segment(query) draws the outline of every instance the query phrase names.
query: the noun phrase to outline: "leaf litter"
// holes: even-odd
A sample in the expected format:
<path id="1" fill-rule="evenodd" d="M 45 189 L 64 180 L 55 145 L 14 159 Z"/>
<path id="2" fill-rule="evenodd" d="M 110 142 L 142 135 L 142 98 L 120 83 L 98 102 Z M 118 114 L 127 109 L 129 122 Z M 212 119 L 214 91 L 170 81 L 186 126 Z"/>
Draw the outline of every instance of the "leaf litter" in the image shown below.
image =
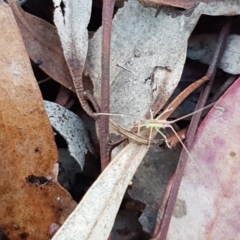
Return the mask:
<path id="1" fill-rule="evenodd" d="M 156 9 L 145 8 L 136 1 L 132 0 L 125 3 L 124 8 L 115 15 L 114 23 L 112 49 L 111 84 L 111 111 L 140 116 L 144 115 L 152 102 L 156 100 L 163 106 L 175 89 L 181 78 L 187 51 L 187 41 L 201 14 L 219 15 L 223 14 L 238 14 L 237 1 L 222 1 L 206 4 L 200 3 L 189 11 L 183 11 L 166 7 L 161 10 L 158 16 L 156 16 Z M 135 172 L 148 150 L 148 146 L 140 146 L 134 143 L 130 143 L 116 156 L 106 170 L 102 173 L 76 209 L 53 239 L 66 239 L 77 235 L 82 239 L 107 239 L 108 237 L 122 199 L 127 187 Z M 60 24 L 63 29 L 58 29 L 61 36 L 63 48 L 71 74 L 74 80 L 81 78 L 86 55 L 87 39 L 83 37 L 83 44 L 80 48 L 71 41 L 79 36 L 85 36 L 90 12 L 84 11 L 84 25 L 72 18 L 72 33 L 67 36 L 69 44 L 65 44 L 67 39 L 62 37 L 69 29 L 69 24 L 65 33 L 61 32 L 65 28 Z M 96 33 L 90 43 L 85 73 L 90 75 L 94 86 L 94 93 L 99 103 L 101 99 L 99 95 L 101 74 L 100 67 L 100 54 L 101 30 Z M 154 195 L 151 201 L 145 196 L 135 194 L 135 197 L 146 201 L 147 206 L 140 219 L 146 232 L 152 234 L 154 223 L 153 217 L 156 214 L 163 190 L 160 195 Z M 183 211 L 174 215 L 180 219 L 186 213 L 188 208 L 184 205 L 185 198 L 179 198 L 177 203 Z M 144 187 L 137 183 L 138 178 L 134 177 L 132 192 L 133 196 L 136 189 L 146 189 L 150 184 L 146 181 Z M 124 126 L 131 127 L 133 119 L 125 119 L 118 122 Z M 149 164 L 143 161 L 143 167 L 146 175 Z M 76 61 L 71 62 L 69 56 L 69 48 Z M 85 9 L 89 9 L 89 2 L 82 1 Z M 70 5 L 66 5 L 66 10 L 79 8 Z M 155 181 L 162 172 L 159 169 L 154 177 Z M 28 180 L 40 181 L 30 174 Z M 60 16 L 68 21 L 68 14 Z M 151 81 L 144 82 L 150 77 L 154 84 L 152 87 Z M 78 23 L 82 29 L 78 32 L 74 29 L 78 28 Z M 57 10 L 60 10 L 60 1 L 54 1 L 59 3 Z M 79 68 L 79 75 L 76 75 L 76 68 Z M 15 69 L 15 74 L 19 73 L 19 68 Z M 91 224 L 86 226 L 86 219 Z M 165 177 L 161 180 L 166 184 Z M 231 72 L 225 66 L 224 70 Z M 75 51 L 79 48 L 83 51 Z M 148 222 L 152 217 L 152 223 Z M 141 173 L 138 180 L 142 178 Z M 81 65 L 75 64 L 81 62 Z M 130 46 L 127 41 L 131 42 Z"/>
<path id="2" fill-rule="evenodd" d="M 189 16 L 185 16 L 184 13 L 180 15 L 172 13 L 172 9 L 167 8 L 160 12 L 156 21 L 155 16 L 155 10 L 143 8 L 137 1 L 129 1 L 125 4 L 123 9 L 118 11 L 113 21 L 113 27 L 111 59 L 111 112 L 126 113 L 133 115 L 144 115 L 153 99 L 151 86 L 145 84 L 144 82 L 151 74 L 155 66 L 160 66 L 158 71 L 155 74 L 155 80 L 157 83 L 157 88 L 162 94 L 160 104 L 164 104 L 169 98 L 179 81 L 181 76 L 186 56 L 187 48 L 187 41 L 201 14 L 218 15 L 236 14 L 239 12 L 237 2 L 221 1 L 217 3 L 203 4 L 200 3 Z M 66 224 L 57 234 L 54 239 L 62 239 L 65 233 L 68 236 L 77 234 L 83 239 L 93 239 L 97 237 L 101 239 L 106 239 L 109 234 L 121 201 L 118 196 L 124 193 L 131 178 L 148 150 L 147 146 L 139 146 L 134 143 L 130 143 L 112 160 L 107 169 L 103 172 L 78 206 L 76 210 L 66 222 Z M 96 98 L 100 102 L 100 81 L 101 77 L 100 64 L 100 56 L 101 30 L 99 30 L 90 42 L 88 57 L 85 73 L 90 75 L 93 82 Z M 133 120 L 119 119 L 119 123 L 125 127 L 130 127 Z M 87 216 L 88 222 L 91 222 L 91 226 L 85 226 L 86 209 L 90 210 Z M 93 209 L 94 200 L 101 192 L 101 201 L 100 199 Z M 81 228 L 74 227 L 74 222 L 78 223 L 81 222 Z M 150 25 L 153 18 L 158 24 Z M 104 203 L 102 198 L 109 200 Z M 130 30 L 126 29 L 126 26 L 130 26 Z M 143 27 L 147 25 L 147 30 Z M 70 230 L 75 229 L 74 233 Z M 141 12 L 143 21 L 139 12 Z M 140 65 L 140 59 L 143 60 Z M 127 42 L 131 42 L 130 46 Z M 84 231 L 88 228 L 88 232 Z M 107 186 L 103 183 L 108 183 Z"/>
<path id="3" fill-rule="evenodd" d="M 35 16 L 29 14 L 21 9 L 18 5 L 14 0 L 8 1 L 12 8 L 14 14 L 26 48 L 30 58 L 47 74 L 56 81 L 67 88 L 73 91 L 75 90 L 72 79 L 63 54 L 60 40 L 56 28 L 51 24 Z M 56 67 L 51 67 L 54 65 Z"/>

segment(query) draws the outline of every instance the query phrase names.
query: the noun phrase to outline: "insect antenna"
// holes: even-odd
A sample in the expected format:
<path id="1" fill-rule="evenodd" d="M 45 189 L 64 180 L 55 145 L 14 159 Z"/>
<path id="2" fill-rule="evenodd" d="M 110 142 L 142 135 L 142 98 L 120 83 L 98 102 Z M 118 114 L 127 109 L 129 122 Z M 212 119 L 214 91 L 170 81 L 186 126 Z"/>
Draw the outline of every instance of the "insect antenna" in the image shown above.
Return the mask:
<path id="1" fill-rule="evenodd" d="M 171 122 L 171 124 L 183 119 L 184 119 L 197 113 L 207 109 L 211 107 L 212 107 L 215 103 L 216 102 L 212 103 L 204 107 L 193 112 L 183 116 L 172 121 L 168 121 L 170 124 Z"/>

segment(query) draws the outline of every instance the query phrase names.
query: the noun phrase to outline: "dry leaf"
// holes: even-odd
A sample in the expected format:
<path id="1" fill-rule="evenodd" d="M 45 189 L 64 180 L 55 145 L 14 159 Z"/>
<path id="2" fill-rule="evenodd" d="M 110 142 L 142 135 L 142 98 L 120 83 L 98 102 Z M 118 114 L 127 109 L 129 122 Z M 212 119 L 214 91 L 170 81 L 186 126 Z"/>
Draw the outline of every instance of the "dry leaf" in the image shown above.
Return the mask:
<path id="1" fill-rule="evenodd" d="M 70 155 L 77 161 L 83 170 L 85 159 L 85 155 L 89 150 L 93 152 L 93 147 L 92 147 L 89 139 L 88 134 L 82 121 L 78 116 L 69 110 L 60 105 L 53 102 L 45 101 L 45 105 L 47 112 L 48 116 L 53 127 L 67 142 Z"/>
<path id="2" fill-rule="evenodd" d="M 92 110 L 89 106 L 85 98 L 83 86 L 82 74 L 84 69 L 88 47 L 88 33 L 87 28 L 90 18 L 91 11 L 92 1 L 86 0 L 64 1 L 60 0 L 54 0 L 53 2 L 55 7 L 54 16 L 54 22 L 57 27 L 63 48 L 64 55 L 68 65 L 74 84 L 77 96 L 84 110 L 90 115 L 92 114 Z"/>
<path id="3" fill-rule="evenodd" d="M 17 4 L 15 0 L 9 0 L 8 2 L 12 8 L 22 36 L 24 41 L 25 46 L 30 58 L 48 75 L 53 79 L 62 85 L 69 89 L 73 91 L 75 90 L 71 76 L 68 67 L 64 58 L 60 40 L 56 29 L 53 25 L 35 16 L 29 14 L 22 10 Z"/>
<path id="4" fill-rule="evenodd" d="M 17 24 L 10 8 L 7 4 L 0 2 L 0 28 L 1 32 L 0 43 L 0 70 L 1 74 L 0 95 L 1 116 L 0 119 L 0 154 L 1 158 L 0 165 L 0 207 L 1 211 L 0 218 L 0 225 L 8 235 L 9 239 L 48 239 L 51 235 L 53 229 L 60 226 L 76 205 L 69 195 L 57 182 L 58 165 L 56 164 L 58 157 L 52 129 L 47 116 L 38 86 L 33 74 L 31 67 Z"/>
<path id="5" fill-rule="evenodd" d="M 134 0 L 130 0 L 125 6 L 115 17 L 114 24 L 119 20 L 119 34 L 113 35 L 112 56 L 112 76 L 113 86 L 118 86 L 111 90 L 116 97 L 117 91 L 121 92 L 122 98 L 116 98 L 117 103 L 112 100 L 112 104 L 119 104 L 125 98 L 125 105 L 120 105 L 123 110 L 125 106 L 129 111 L 127 104 L 131 105 L 134 100 L 135 102 L 134 94 L 138 93 L 134 87 L 133 80 L 137 84 L 136 80 L 140 79 L 139 82 L 144 81 L 144 73 L 147 77 L 151 72 L 151 57 L 155 59 L 152 64 L 153 67 L 165 59 L 164 65 L 169 63 L 173 68 L 168 80 L 172 91 L 180 78 L 186 55 L 187 40 L 190 34 L 201 14 L 217 15 L 228 14 L 240 14 L 239 6 L 237 1 L 219 1 L 213 4 L 199 4 L 195 9 L 190 17 L 182 16 L 174 18 L 167 16 L 164 12 L 160 12 L 159 16 L 162 21 L 157 22 L 157 25 L 148 25 L 147 30 L 142 32 L 154 41 L 143 48 L 141 48 L 141 53 L 146 61 L 134 60 L 132 51 L 138 44 L 138 40 L 140 47 L 144 45 L 139 38 L 129 46 L 129 39 L 134 38 L 143 25 L 151 21 L 154 13 L 143 8 Z M 130 143 L 112 161 L 89 190 L 78 206 L 54 237 L 55 240 L 64 239 L 77 236 L 81 239 L 100 239 L 107 239 L 110 233 L 117 212 L 128 184 L 137 168 L 148 150 L 147 146 Z M 98 32 L 92 41 L 89 55 L 88 70 L 94 79 L 94 87 L 99 86 L 100 72 L 100 53 L 95 51 L 100 47 L 100 33 Z M 122 61 L 122 66 L 126 68 L 130 66 L 133 73 L 123 70 L 119 71 L 116 63 Z M 160 24 L 162 31 L 162 37 L 157 38 L 158 32 L 158 24 Z M 176 44 L 176 40 L 170 38 L 171 34 L 176 35 L 175 37 L 180 45 L 174 48 L 173 44 Z M 169 93 L 164 87 L 162 92 L 167 91 L 167 95 L 162 98 L 166 100 Z M 145 18 L 141 19 L 141 13 L 145 16 L 150 15 L 149 18 Z M 132 31 L 128 37 L 128 25 Z M 151 26 L 153 26 L 152 35 L 148 35 L 151 30 Z M 140 35 L 146 41 L 148 40 L 146 36 Z M 154 55 L 148 58 L 149 51 Z M 132 88 L 127 88 L 125 84 L 129 84 Z M 132 76 L 135 72 L 139 78 Z M 145 71 L 144 67 L 148 68 L 149 73 Z M 121 49 L 127 50 L 122 52 L 118 53 Z M 135 98 L 142 98 L 140 94 Z M 177 80 L 172 77 L 176 74 Z M 116 28 L 112 32 L 116 34 Z M 176 32 L 171 33 L 176 28 Z M 176 54 L 172 51 L 176 49 Z M 129 14 L 123 15 L 129 11 Z M 127 46 L 130 48 L 129 53 Z M 132 57 L 132 61 L 128 58 Z M 124 20 L 127 19 L 127 24 Z"/>
<path id="6" fill-rule="evenodd" d="M 217 44 L 218 36 L 213 34 L 203 34 L 199 35 L 195 35 L 189 39 L 189 43 L 188 50 L 187 54 L 189 58 L 196 60 L 200 60 L 202 62 L 206 64 L 209 64 L 212 58 Z M 222 69 L 223 71 L 236 75 L 236 74 L 240 74 L 240 61 L 239 63 L 240 55 L 240 50 L 239 52 L 240 46 L 240 36 L 232 34 L 228 37 L 225 49 L 219 62 L 218 67 Z"/>
<path id="7" fill-rule="evenodd" d="M 57 27 L 58 32 L 62 43 L 64 54 L 67 61 L 74 60 L 81 65 L 75 66 L 73 68 L 81 68 L 77 71 L 81 74 L 83 70 L 88 48 L 88 37 L 87 26 L 89 22 L 91 10 L 91 5 L 92 5 L 91 1 L 87 0 L 66 1 L 58 0 L 54 0 L 55 11 L 54 12 L 54 21 Z M 61 4 L 65 5 L 64 6 L 64 14 L 61 8 Z M 70 65 L 74 65 L 72 62 Z"/>
<path id="8" fill-rule="evenodd" d="M 148 146 L 144 145 L 139 145 L 131 142 L 126 148 L 113 159 L 104 171 L 98 178 L 85 195 L 75 210 L 66 221 L 53 238 L 53 240 L 75 239 L 76 235 L 80 240 L 107 240 L 113 226 L 115 218 L 122 200 L 122 198 L 131 179 L 142 159 L 148 150 Z"/>
<path id="9" fill-rule="evenodd" d="M 188 39 L 198 20 L 202 14 L 215 15 L 231 15 L 239 13 L 239 5 L 237 1 L 220 1 L 209 4 L 200 3 L 191 13 L 185 13 L 173 8 L 163 8 L 157 17 L 155 17 L 156 10 L 151 8 L 145 8 L 135 0 L 129 0 L 122 9 L 119 9 L 113 20 L 113 26 L 111 50 L 111 91 L 110 108 L 112 113 L 118 113 L 135 116 L 135 119 L 127 117 L 117 119 L 118 123 L 126 128 L 130 129 L 134 120 L 139 120 L 145 114 L 158 93 L 159 95 L 159 103 L 158 108 L 164 105 L 172 94 L 178 84 L 181 77 L 186 57 Z M 95 34 L 89 45 L 88 60 L 87 58 L 85 73 L 90 75 L 94 86 L 94 93 L 96 98 L 100 103 L 101 81 L 101 35 L 102 27 Z M 151 76 L 154 83 L 154 88 L 153 90 L 150 81 L 146 82 L 144 81 Z"/>
<path id="10" fill-rule="evenodd" d="M 171 240 L 180 239 L 240 239 L 239 208 L 239 180 L 240 148 L 239 144 L 240 140 L 239 130 L 240 126 L 239 120 L 240 116 L 239 106 L 240 92 L 240 77 L 228 90 L 215 105 L 215 106 L 201 124 L 196 135 L 194 143 L 191 152 L 192 157 L 196 160 L 199 168 L 203 170 L 204 176 L 200 174 L 197 168 L 189 160 L 184 175 L 179 191 L 177 205 L 171 220 L 170 226 L 167 239 Z"/>

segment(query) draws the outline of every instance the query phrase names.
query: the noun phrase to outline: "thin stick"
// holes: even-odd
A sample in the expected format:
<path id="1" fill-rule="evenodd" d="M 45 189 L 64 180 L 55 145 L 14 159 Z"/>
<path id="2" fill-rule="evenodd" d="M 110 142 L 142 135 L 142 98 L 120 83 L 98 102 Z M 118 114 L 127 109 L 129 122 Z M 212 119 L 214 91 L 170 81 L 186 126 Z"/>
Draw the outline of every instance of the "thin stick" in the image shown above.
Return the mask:
<path id="1" fill-rule="evenodd" d="M 110 63 L 111 41 L 112 23 L 112 19 L 114 8 L 115 0 L 103 0 L 102 23 L 102 46 L 101 69 L 101 105 L 100 107 L 102 112 L 109 112 L 110 96 Z M 101 170 L 103 171 L 110 162 L 110 157 L 111 147 L 109 144 L 109 116 L 102 116 L 97 119 L 97 123 L 99 127 L 100 150 L 101 164 Z"/>
<path id="2" fill-rule="evenodd" d="M 150 129 L 149 141 L 149 145 L 150 145 L 150 141 L 152 138 L 152 136 L 153 128 Z M 150 111 L 151 119 L 153 118 L 153 114 L 152 110 Z M 163 138 L 166 140 L 166 137 Z"/>

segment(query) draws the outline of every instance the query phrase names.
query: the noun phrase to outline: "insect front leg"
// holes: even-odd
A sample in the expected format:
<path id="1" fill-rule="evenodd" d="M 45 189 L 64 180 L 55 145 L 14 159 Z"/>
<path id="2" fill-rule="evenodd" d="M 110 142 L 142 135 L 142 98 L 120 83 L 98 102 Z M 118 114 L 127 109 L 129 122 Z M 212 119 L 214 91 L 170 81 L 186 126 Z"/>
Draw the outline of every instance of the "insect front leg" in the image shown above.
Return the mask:
<path id="1" fill-rule="evenodd" d="M 152 139 L 152 135 L 153 127 L 150 127 L 150 131 L 149 138 L 148 145 L 149 147 Z"/>
<path id="2" fill-rule="evenodd" d="M 171 109 L 165 109 L 162 113 L 158 115 L 157 119 L 162 119 L 160 118 L 166 114 L 166 113 L 174 111 L 173 110 L 173 108 L 169 108 Z"/>
<path id="3" fill-rule="evenodd" d="M 142 126 L 139 121 L 138 126 L 138 131 L 137 133 L 139 136 L 140 132 Z"/>
<path id="4" fill-rule="evenodd" d="M 150 133 L 149 138 L 149 144 L 148 144 L 150 147 L 150 143 L 152 139 L 152 135 L 153 127 L 151 127 L 149 125 L 148 126 L 146 122 L 146 126 L 150 127 Z M 153 112 L 150 108 L 150 115 L 152 121 L 153 118 Z"/>

